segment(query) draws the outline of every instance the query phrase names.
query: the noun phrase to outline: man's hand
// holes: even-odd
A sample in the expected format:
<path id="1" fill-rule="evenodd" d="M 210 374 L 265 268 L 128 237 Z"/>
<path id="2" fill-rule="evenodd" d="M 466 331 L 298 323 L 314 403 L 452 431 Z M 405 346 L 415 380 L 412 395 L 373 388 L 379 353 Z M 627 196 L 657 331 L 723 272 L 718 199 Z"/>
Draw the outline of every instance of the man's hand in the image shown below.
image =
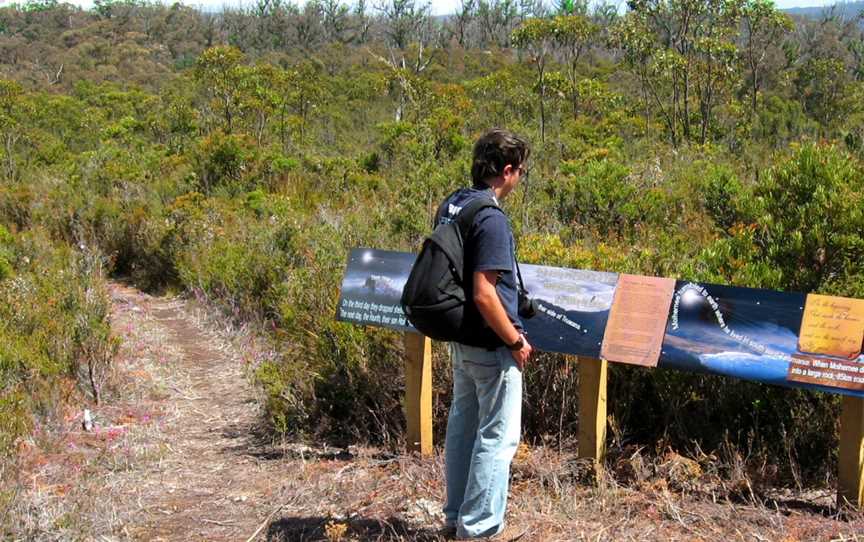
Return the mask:
<path id="1" fill-rule="evenodd" d="M 523 370 L 525 364 L 529 359 L 533 352 L 533 347 L 528 343 L 527 339 L 524 335 L 522 337 L 523 341 L 523 345 L 521 349 L 519 350 L 510 351 L 519 369 Z"/>

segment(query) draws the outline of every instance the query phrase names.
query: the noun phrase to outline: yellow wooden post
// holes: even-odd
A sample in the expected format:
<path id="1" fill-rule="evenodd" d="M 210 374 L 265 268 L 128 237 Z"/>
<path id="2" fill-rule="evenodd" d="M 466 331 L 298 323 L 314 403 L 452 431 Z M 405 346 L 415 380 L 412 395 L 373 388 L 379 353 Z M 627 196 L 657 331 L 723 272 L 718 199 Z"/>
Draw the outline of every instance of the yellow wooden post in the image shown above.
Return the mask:
<path id="1" fill-rule="evenodd" d="M 431 340 L 427 337 L 414 333 L 406 332 L 404 338 L 406 357 L 405 378 L 406 382 L 405 397 L 405 412 L 407 423 L 407 444 L 409 451 L 417 451 L 424 455 L 431 455 L 433 450 L 432 433 L 432 367 Z"/>
<path id="2" fill-rule="evenodd" d="M 847 504 L 860 508 L 864 505 L 864 399 L 856 397 L 843 396 L 842 411 L 840 419 L 840 443 L 838 456 L 839 464 L 839 473 L 838 504 L 842 505 Z"/>
<path id="3" fill-rule="evenodd" d="M 607 408 L 607 384 L 608 362 L 603 360 L 579 357 L 579 458 L 593 461 L 595 473 L 601 473 L 605 451 Z"/>

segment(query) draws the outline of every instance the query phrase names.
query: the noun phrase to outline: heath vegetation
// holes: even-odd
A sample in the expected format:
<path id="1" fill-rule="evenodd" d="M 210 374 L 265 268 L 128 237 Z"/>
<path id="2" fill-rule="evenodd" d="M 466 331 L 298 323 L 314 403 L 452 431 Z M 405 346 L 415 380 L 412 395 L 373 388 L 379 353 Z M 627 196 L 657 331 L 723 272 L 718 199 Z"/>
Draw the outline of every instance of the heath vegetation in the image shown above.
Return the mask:
<path id="1" fill-rule="evenodd" d="M 252 366 L 272 434 L 326 439 L 339 443 L 396 444 L 403 433 L 401 339 L 396 333 L 335 323 L 337 294 L 348 250 L 356 246 L 415 251 L 442 196 L 467 182 L 472 140 L 487 127 L 501 125 L 528 136 L 534 146 L 529 176 L 510 203 L 520 259 L 531 263 L 692 279 L 744 286 L 864 297 L 864 33 L 859 19 L 830 10 L 818 18 L 791 18 L 767 0 L 714 2 L 630 1 L 626 9 L 564 0 L 554 6 L 537 1 L 463 0 L 453 17 L 431 17 L 429 7 L 414 0 L 386 0 L 374 6 L 319 0 L 299 5 L 276 0 L 213 13 L 137 0 L 98 0 L 92 11 L 51 0 L 35 0 L 0 8 L 0 447 L 10 449 L 18 437 L 51 423 L 64 403 L 101 399 L 116 343 L 108 334 L 106 275 L 125 276 L 143 288 L 185 291 L 204 297 L 237 322 L 257 321 L 271 334 L 279 354 Z M 838 396 L 774 388 L 725 378 L 615 366 L 610 370 L 610 412 L 617 450 L 647 449 L 659 457 L 670 448 L 694 456 L 713 453 L 770 485 L 823 484 L 836 470 Z M 577 370 L 563 355 L 541 355 L 526 373 L 525 439 L 567 446 L 577 433 Z M 436 347 L 435 416 L 441 422 L 450 391 L 446 355 Z"/>

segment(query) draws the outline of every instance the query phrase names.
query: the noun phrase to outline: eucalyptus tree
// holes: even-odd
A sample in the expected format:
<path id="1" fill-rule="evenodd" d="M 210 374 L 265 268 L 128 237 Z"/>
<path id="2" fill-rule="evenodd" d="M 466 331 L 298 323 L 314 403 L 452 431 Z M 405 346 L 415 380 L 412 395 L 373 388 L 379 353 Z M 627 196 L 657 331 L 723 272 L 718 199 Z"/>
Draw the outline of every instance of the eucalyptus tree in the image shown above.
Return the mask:
<path id="1" fill-rule="evenodd" d="M 351 39 L 350 30 L 350 7 L 340 0 L 321 0 L 320 4 L 322 16 L 322 24 L 324 32 L 324 37 L 327 42 L 347 43 Z"/>
<path id="2" fill-rule="evenodd" d="M 430 16 L 430 6 L 429 2 L 419 3 L 415 0 L 384 0 L 377 4 L 376 8 L 380 13 L 384 27 L 385 41 L 392 47 L 403 52 L 412 41 L 417 40 L 422 28 L 426 25 Z"/>
<path id="3" fill-rule="evenodd" d="M 471 42 L 469 37 L 478 19 L 478 0 L 460 0 L 452 19 L 453 33 L 460 47 L 467 48 Z"/>
<path id="4" fill-rule="evenodd" d="M 583 15 L 578 14 L 560 15 L 553 19 L 554 42 L 563 62 L 567 66 L 568 90 L 574 118 L 578 111 L 579 94 L 577 90 L 577 65 L 582 54 L 590 48 L 593 40 L 599 33 L 599 27 Z"/>
<path id="5" fill-rule="evenodd" d="M 302 8 L 292 6 L 294 14 L 293 18 L 296 42 L 298 46 L 305 50 L 312 50 L 323 41 L 323 34 L 324 36 L 322 5 L 319 0 L 310 0 L 304 4 Z"/>
<path id="6" fill-rule="evenodd" d="M 284 148 L 285 141 L 284 112 L 288 94 L 290 88 L 288 84 L 291 79 L 287 71 L 269 63 L 259 63 L 251 68 L 242 82 L 244 94 L 243 99 L 244 105 L 252 114 L 252 125 L 257 145 L 262 145 L 270 121 L 273 116 L 280 113 L 280 137 Z"/>
<path id="7" fill-rule="evenodd" d="M 743 0 L 631 0 L 628 5 L 631 10 L 614 26 L 610 42 L 621 51 L 626 65 L 639 76 L 646 110 L 656 107 L 669 132 L 672 145 L 677 145 L 683 140 L 693 140 L 692 124 L 695 118 L 699 118 L 701 142 L 705 140 L 717 100 L 717 91 L 726 87 L 738 75 L 734 60 L 736 50 L 734 41 L 738 27 L 738 4 Z M 699 115 L 692 114 L 695 105 Z"/>
<path id="8" fill-rule="evenodd" d="M 517 4 L 515 0 L 477 0 L 476 16 L 479 28 L 479 46 L 486 47 L 492 45 L 502 48 L 509 46 L 511 34 L 515 25 L 520 21 L 526 6 Z"/>
<path id="9" fill-rule="evenodd" d="M 555 0 L 554 4 L 555 10 L 554 10 L 557 15 L 580 15 L 584 16 L 588 14 L 588 2 L 585 0 Z"/>
<path id="10" fill-rule="evenodd" d="M 16 160 L 16 147 L 22 139 L 28 123 L 28 114 L 31 107 L 22 87 L 18 83 L 0 78 L 0 139 L 3 164 L 3 174 L 6 179 L 13 180 L 17 178 L 18 172 Z"/>
<path id="11" fill-rule="evenodd" d="M 672 144 L 677 145 L 679 141 L 677 98 L 671 88 L 668 73 L 677 68 L 673 61 L 676 57 L 669 58 L 659 52 L 654 36 L 646 20 L 631 12 L 616 21 L 609 33 L 609 46 L 620 51 L 622 64 L 635 74 L 639 82 L 639 88 L 646 121 L 650 119 L 656 110 L 667 130 Z"/>
<path id="12" fill-rule="evenodd" d="M 367 7 L 366 0 L 357 0 L 352 9 L 351 14 L 351 19 L 352 23 L 351 28 L 352 32 L 351 41 L 356 44 L 365 44 L 370 38 L 370 32 L 372 24 L 372 20 L 367 11 Z"/>
<path id="13" fill-rule="evenodd" d="M 742 49 L 749 71 L 749 77 L 751 101 L 751 117 L 757 113 L 757 99 L 762 83 L 762 70 L 768 49 L 773 45 L 786 33 L 790 32 L 793 28 L 793 23 L 790 17 L 777 10 L 772 0 L 745 0 L 740 7 L 740 13 L 743 30 L 742 37 Z"/>
<path id="14" fill-rule="evenodd" d="M 828 10 L 819 21 L 798 21 L 793 35 L 788 39 L 790 54 L 786 69 L 796 98 L 809 116 L 819 123 L 821 136 L 832 136 L 840 130 L 844 119 L 850 118 L 862 109 L 861 100 L 856 98 L 851 84 L 855 76 L 855 62 L 854 46 L 850 46 L 861 32 L 855 20 L 850 21 L 841 16 L 836 10 Z"/>
<path id="15" fill-rule="evenodd" d="M 218 111 L 224 123 L 225 132 L 230 134 L 234 127 L 236 117 L 240 114 L 243 106 L 242 96 L 245 73 L 242 63 L 244 56 L 240 50 L 231 46 L 215 46 L 204 51 L 197 60 L 194 71 L 194 77 L 203 92 L 209 99 L 206 109 L 212 111 Z"/>
<path id="16" fill-rule="evenodd" d="M 836 131 L 843 118 L 856 110 L 861 110 L 861 104 L 849 100 L 853 97 L 849 83 L 850 75 L 843 60 L 836 58 L 809 58 L 798 68 L 794 82 L 802 104 L 806 112 L 819 122 L 822 135 L 827 136 Z"/>
<path id="17" fill-rule="evenodd" d="M 616 4 L 606 0 L 602 0 L 593 4 L 591 15 L 592 20 L 604 30 L 611 26 L 619 17 L 618 8 Z"/>
<path id="18" fill-rule="evenodd" d="M 428 68 L 434 58 L 433 52 L 429 51 L 430 46 L 435 40 L 436 27 L 430 15 L 430 5 L 427 1 L 419 5 L 416 0 L 384 0 L 375 7 L 380 12 L 384 29 L 385 43 L 388 49 L 388 59 L 371 51 L 369 52 L 388 68 L 391 91 L 396 94 L 397 104 L 394 114 L 395 121 L 401 121 L 405 115 L 407 105 L 415 102 L 414 97 L 416 93 L 418 77 Z"/>
<path id="19" fill-rule="evenodd" d="M 555 20 L 546 18 L 531 18 L 524 21 L 512 34 L 512 41 L 514 46 L 528 53 L 530 60 L 536 69 L 536 86 L 538 93 L 538 105 L 540 116 L 540 132 L 541 142 L 545 143 L 546 118 L 546 104 L 548 85 L 548 63 L 555 47 L 556 31 Z"/>
<path id="20" fill-rule="evenodd" d="M 724 94 L 731 92 L 733 83 L 736 79 L 737 69 L 737 48 L 729 40 L 725 39 L 722 32 L 701 38 L 694 43 L 694 58 L 695 68 L 693 72 L 694 87 L 698 100 L 700 125 L 699 142 L 704 145 L 707 141 L 709 129 L 713 123 L 714 109 Z M 721 25 L 714 28 L 722 28 Z"/>
<path id="21" fill-rule="evenodd" d="M 244 43 L 256 43 L 255 48 L 261 51 L 284 48 L 291 43 L 291 28 L 297 15 L 295 8 L 284 0 L 257 0 L 257 2 L 249 7 L 245 17 L 248 21 L 243 26 L 242 34 Z"/>
<path id="22" fill-rule="evenodd" d="M 299 137 L 302 142 L 308 135 L 310 123 L 323 104 L 327 102 L 328 92 L 325 76 L 322 72 L 321 64 L 312 60 L 308 60 L 297 65 L 290 71 L 280 74 L 279 83 L 285 93 L 281 98 L 289 109 L 293 111 L 298 127 Z"/>
<path id="23" fill-rule="evenodd" d="M 864 80 L 864 33 L 861 35 L 851 40 L 850 41 L 848 47 L 850 53 L 854 61 L 853 70 L 853 74 L 856 81 L 860 81 Z"/>

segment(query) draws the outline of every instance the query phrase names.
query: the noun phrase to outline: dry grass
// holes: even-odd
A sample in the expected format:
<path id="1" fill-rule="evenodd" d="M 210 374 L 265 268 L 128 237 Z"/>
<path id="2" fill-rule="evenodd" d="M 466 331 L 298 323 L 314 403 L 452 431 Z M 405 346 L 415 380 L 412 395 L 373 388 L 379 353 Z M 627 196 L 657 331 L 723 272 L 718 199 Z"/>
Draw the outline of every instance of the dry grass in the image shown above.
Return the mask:
<path id="1" fill-rule="evenodd" d="M 0 538 L 11 540 L 146 540 L 399 541 L 441 541 L 443 464 L 441 456 L 396 455 L 374 448 L 333 449 L 324 444 L 274 443 L 259 428 L 258 403 L 244 372 L 276 351 L 248 328 L 234 329 L 198 305 L 171 298 L 154 298 L 115 283 L 112 287 L 115 331 L 124 341 L 108 400 L 95 411 L 97 431 L 80 430 L 81 408 L 68 412 L 62 432 L 39 432 L 22 445 L 19 460 L 0 463 Z M 669 450 L 649 457 L 639 448 L 613 449 L 598 485 L 586 484 L 592 470 L 567 449 L 521 446 L 514 464 L 507 523 L 518 527 L 523 541 L 618 540 L 864 541 L 864 518 L 859 512 L 841 516 L 832 506 L 833 491 L 764 490 L 745 465 L 703 454 L 688 459 Z"/>

